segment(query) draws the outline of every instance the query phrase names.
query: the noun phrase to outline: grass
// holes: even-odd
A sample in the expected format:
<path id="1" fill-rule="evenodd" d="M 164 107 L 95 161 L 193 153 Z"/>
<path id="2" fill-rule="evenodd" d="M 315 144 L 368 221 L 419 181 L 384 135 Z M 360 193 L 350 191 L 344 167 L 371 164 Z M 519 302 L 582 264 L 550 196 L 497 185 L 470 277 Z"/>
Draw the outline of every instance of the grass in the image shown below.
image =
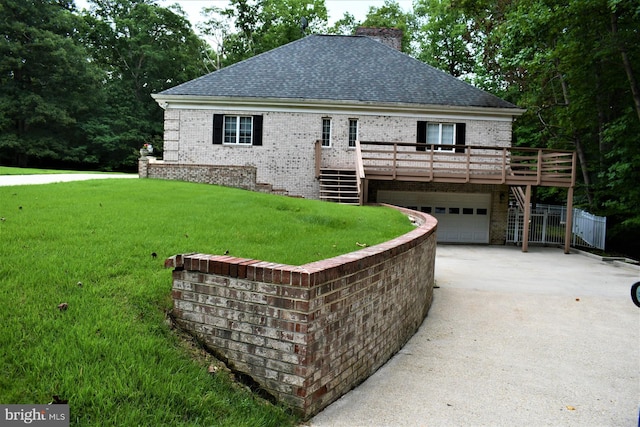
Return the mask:
<path id="1" fill-rule="evenodd" d="M 386 208 L 354 207 L 254 193 L 206 185 L 150 180 L 97 180 L 34 186 L 0 187 L 0 349 L 0 403 L 48 403 L 56 396 L 69 401 L 72 425 L 209 426 L 293 426 L 298 420 L 284 408 L 267 403 L 233 381 L 232 375 L 223 370 L 211 375 L 206 368 L 213 362 L 207 355 L 178 336 L 165 319 L 170 307 L 171 271 L 162 268 L 164 259 L 177 253 L 198 252 L 221 254 L 228 249 L 232 255 L 290 264 L 300 264 L 359 249 L 356 243 L 373 245 L 412 229 L 406 217 Z M 57 308 L 62 302 L 69 305 L 63 312 Z"/>

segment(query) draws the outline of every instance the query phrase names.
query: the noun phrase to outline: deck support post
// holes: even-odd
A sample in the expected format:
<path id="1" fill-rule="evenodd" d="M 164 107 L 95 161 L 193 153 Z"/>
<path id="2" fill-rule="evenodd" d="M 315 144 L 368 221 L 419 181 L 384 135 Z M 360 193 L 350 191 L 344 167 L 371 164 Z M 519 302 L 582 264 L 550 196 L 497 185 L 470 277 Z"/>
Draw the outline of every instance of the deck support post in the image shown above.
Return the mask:
<path id="1" fill-rule="evenodd" d="M 565 237 L 564 254 L 570 254 L 570 249 L 572 233 L 573 211 L 573 197 L 574 187 L 572 186 L 568 188 L 567 201 L 566 223 L 565 226 Z"/>
<path id="2" fill-rule="evenodd" d="M 530 223 L 531 211 L 531 195 L 532 191 L 531 185 L 527 185 L 525 193 L 524 214 L 523 225 L 523 237 L 522 252 L 528 252 L 529 236 Z"/>
<path id="3" fill-rule="evenodd" d="M 362 180 L 362 190 L 361 188 L 362 193 L 361 197 L 362 203 L 360 204 L 365 205 L 369 203 L 368 198 L 368 194 L 369 180 L 365 178 L 365 179 Z"/>

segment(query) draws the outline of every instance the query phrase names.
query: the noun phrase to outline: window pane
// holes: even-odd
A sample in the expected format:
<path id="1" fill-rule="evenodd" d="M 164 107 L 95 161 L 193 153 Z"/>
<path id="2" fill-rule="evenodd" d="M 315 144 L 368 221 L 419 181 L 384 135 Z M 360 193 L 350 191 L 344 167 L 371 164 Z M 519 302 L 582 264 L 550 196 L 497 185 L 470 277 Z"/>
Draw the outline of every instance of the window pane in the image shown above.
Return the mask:
<path id="1" fill-rule="evenodd" d="M 350 119 L 349 122 L 349 147 L 355 147 L 355 141 L 357 140 L 358 136 L 358 120 L 356 119 Z"/>
<path id="2" fill-rule="evenodd" d="M 322 146 L 328 147 L 330 146 L 331 126 L 331 119 L 326 118 L 328 119 L 323 119 L 322 124 Z"/>
<path id="3" fill-rule="evenodd" d="M 458 208 L 449 208 L 449 214 L 458 214 L 460 213 L 460 209 Z"/>
<path id="4" fill-rule="evenodd" d="M 241 144 L 252 144 L 252 117 L 240 117 L 239 142 Z"/>
<path id="5" fill-rule="evenodd" d="M 224 127 L 224 143 L 236 143 L 237 135 L 237 117 L 229 116 L 225 116 Z"/>
<path id="6" fill-rule="evenodd" d="M 487 215 L 487 209 L 479 208 L 476 210 L 476 214 L 479 215 Z"/>
<path id="7" fill-rule="evenodd" d="M 444 207 L 435 207 L 435 213 L 438 214 L 445 214 L 446 212 L 446 208 Z"/>
<path id="8" fill-rule="evenodd" d="M 427 213 L 431 213 L 432 212 L 432 208 L 429 206 L 424 206 L 420 208 L 421 212 Z"/>
<path id="9" fill-rule="evenodd" d="M 439 144 L 440 142 L 439 134 L 440 130 L 440 125 L 438 124 L 433 124 L 429 123 L 427 126 L 427 144 Z"/>
<path id="10" fill-rule="evenodd" d="M 463 208 L 463 214 L 466 215 L 473 215 L 474 209 L 472 208 Z"/>
<path id="11" fill-rule="evenodd" d="M 454 143 L 454 125 L 452 124 L 442 124 L 442 144 L 453 145 Z"/>

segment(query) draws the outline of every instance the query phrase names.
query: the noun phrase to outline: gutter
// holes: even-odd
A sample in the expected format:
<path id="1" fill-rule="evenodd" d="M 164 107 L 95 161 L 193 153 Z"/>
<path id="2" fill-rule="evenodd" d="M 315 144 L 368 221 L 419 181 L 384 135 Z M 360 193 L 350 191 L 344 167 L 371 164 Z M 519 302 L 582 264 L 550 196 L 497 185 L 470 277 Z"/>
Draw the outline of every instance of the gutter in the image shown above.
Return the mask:
<path id="1" fill-rule="evenodd" d="M 300 111 L 322 113 L 329 113 L 344 112 L 377 115 L 381 114 L 409 116 L 414 115 L 419 117 L 428 114 L 442 115 L 442 113 L 493 117 L 500 116 L 511 118 L 522 115 L 526 110 L 519 108 L 476 107 L 472 106 L 457 106 L 430 104 L 391 103 L 380 103 L 369 101 L 347 100 L 331 100 L 296 98 L 259 98 L 237 97 L 223 97 L 184 95 L 151 94 L 151 95 L 163 109 L 177 109 L 184 108 L 217 110 L 221 109 L 252 110 L 264 110 L 286 112 L 296 112 Z"/>

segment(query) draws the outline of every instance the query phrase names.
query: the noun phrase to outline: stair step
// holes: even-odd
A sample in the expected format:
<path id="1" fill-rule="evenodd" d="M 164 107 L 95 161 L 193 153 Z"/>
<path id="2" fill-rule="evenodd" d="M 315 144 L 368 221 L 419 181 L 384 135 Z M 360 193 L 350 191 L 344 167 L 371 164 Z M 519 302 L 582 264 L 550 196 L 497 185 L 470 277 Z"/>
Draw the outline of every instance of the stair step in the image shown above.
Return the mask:
<path id="1" fill-rule="evenodd" d="M 319 181 L 320 185 L 320 199 L 326 201 L 354 205 L 360 205 L 360 200 L 357 188 L 358 183 L 355 171 L 351 170 L 331 169 L 323 169 L 320 173 Z"/>

